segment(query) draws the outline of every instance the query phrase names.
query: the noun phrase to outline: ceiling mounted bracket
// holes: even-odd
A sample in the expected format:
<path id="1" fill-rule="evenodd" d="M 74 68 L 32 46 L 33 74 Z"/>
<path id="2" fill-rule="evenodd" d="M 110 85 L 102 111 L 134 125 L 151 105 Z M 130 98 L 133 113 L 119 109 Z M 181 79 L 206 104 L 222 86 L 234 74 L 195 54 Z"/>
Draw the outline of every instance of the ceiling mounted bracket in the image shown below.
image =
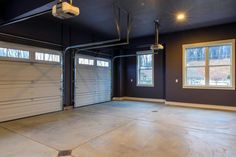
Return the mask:
<path id="1" fill-rule="evenodd" d="M 155 44 L 151 45 L 151 48 L 150 49 L 154 51 L 156 51 L 164 49 L 164 46 L 160 44 L 159 43 L 159 33 L 160 23 L 158 19 L 154 21 L 155 25 Z"/>

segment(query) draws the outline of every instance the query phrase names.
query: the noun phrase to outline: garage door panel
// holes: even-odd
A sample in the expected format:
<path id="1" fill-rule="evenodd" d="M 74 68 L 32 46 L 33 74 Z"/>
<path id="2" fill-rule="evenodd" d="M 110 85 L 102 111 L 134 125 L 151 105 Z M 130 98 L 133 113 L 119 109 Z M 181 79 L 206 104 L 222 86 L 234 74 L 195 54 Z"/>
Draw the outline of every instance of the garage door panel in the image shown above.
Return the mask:
<path id="1" fill-rule="evenodd" d="M 50 101 L 52 102 L 48 102 L 40 103 L 40 106 L 38 102 L 32 103 L 25 103 L 22 107 L 22 105 L 19 107 L 10 107 L 6 108 L 2 107 L 0 109 L 0 121 L 6 121 L 8 120 L 21 118 L 31 116 L 47 113 L 51 112 L 55 112 L 56 109 L 57 111 L 61 110 L 61 106 L 56 105 L 59 103 L 62 103 L 59 101 Z"/>
<path id="2" fill-rule="evenodd" d="M 97 87 L 102 87 L 100 86 L 106 87 L 110 87 L 111 86 L 110 82 L 112 81 L 109 80 L 98 80 L 97 83 Z"/>
<path id="3" fill-rule="evenodd" d="M 0 66 L 1 70 L 1 74 L 0 76 L 22 76 L 19 74 L 24 73 L 28 76 L 38 76 L 42 74 L 42 73 L 45 74 L 45 73 L 49 76 L 54 76 L 60 74 L 60 72 L 61 70 L 59 65 L 47 65 L 35 63 L 16 62 L 6 61 L 1 61 Z"/>
<path id="4" fill-rule="evenodd" d="M 92 104 L 96 103 L 96 98 L 94 96 L 88 95 L 78 95 L 74 98 L 76 98 L 76 101 L 75 101 L 77 105 L 83 106 L 88 104 Z"/>
<path id="5" fill-rule="evenodd" d="M 76 65 L 75 80 L 75 107 L 99 103 L 112 100 L 111 99 L 111 67 L 99 67 L 96 63 L 97 60 L 100 60 L 100 58 L 90 57 L 92 56 L 86 56 L 76 55 L 75 60 Z M 87 65 L 79 64 L 78 60 L 80 59 L 78 58 L 83 58 L 87 59 L 94 60 L 94 64 L 92 65 Z M 110 60 L 106 59 L 101 59 L 107 62 L 110 62 Z"/>
<path id="6" fill-rule="evenodd" d="M 111 87 L 110 83 L 108 86 L 106 82 L 98 82 L 97 81 L 98 85 L 95 87 L 101 91 L 110 89 Z M 108 82 L 108 81 L 107 80 L 107 82 Z M 99 83 L 100 83 L 101 84 L 99 84 Z"/>
<path id="7" fill-rule="evenodd" d="M 75 85 L 77 86 L 76 89 L 77 93 L 81 93 L 93 91 L 96 91 L 96 88 L 95 89 L 94 86 L 96 87 L 96 84 L 95 82 L 91 82 L 91 85 L 89 82 L 83 83 L 82 82 Z"/>
<path id="8" fill-rule="evenodd" d="M 109 76 L 110 78 L 110 74 L 108 75 L 109 74 L 105 74 L 103 75 L 99 75 L 101 76 L 97 75 L 97 81 L 106 80 L 106 81 L 110 81 Z"/>
<path id="9" fill-rule="evenodd" d="M 53 90 L 55 89 L 50 89 L 43 91 L 39 89 L 38 90 L 33 92 L 33 93 L 36 97 L 37 94 L 38 97 L 42 97 L 55 96 L 61 95 L 61 90 L 56 90 L 58 89 Z"/>
<path id="10" fill-rule="evenodd" d="M 53 63 L 45 62 L 36 63 L 36 61 L 31 62 L 27 61 L 22 61 L 0 60 L 0 122 L 4 121 L 31 116 L 52 112 L 58 111 L 62 110 L 62 93 L 61 89 L 62 81 L 62 72 L 61 65 Z"/>
<path id="11" fill-rule="evenodd" d="M 49 82 L 47 83 L 37 83 L 31 86 L 33 88 L 44 88 L 45 89 L 49 88 L 60 89 L 61 83 L 62 82 L 50 82 L 52 83 Z"/>
<path id="12" fill-rule="evenodd" d="M 59 86 L 51 85 L 46 87 L 36 86 L 29 85 L 29 87 L 21 85 L 22 86 L 11 86 L 11 88 L 0 88 L 0 93 L 1 93 L 0 97 L 0 101 L 6 101 L 14 99 L 31 99 L 37 97 L 46 97 L 50 96 L 61 95 L 62 90 L 58 89 Z M 12 90 L 13 89 L 15 90 Z"/>
<path id="13" fill-rule="evenodd" d="M 78 106 L 90 105 L 96 103 L 96 98 L 92 95 L 88 94 L 90 95 L 85 95 L 87 94 L 83 95 L 78 95 L 76 96 L 76 100 L 79 100 L 77 103 Z"/>
<path id="14" fill-rule="evenodd" d="M 109 72 L 106 68 L 106 70 L 99 70 L 97 73 L 97 77 L 99 77 L 101 79 L 109 79 L 111 75 L 110 70 Z"/>
<path id="15" fill-rule="evenodd" d="M 82 73 L 84 72 L 79 72 L 77 76 L 77 78 L 81 79 L 85 79 L 96 80 L 93 78 L 97 78 L 97 77 L 96 73 L 95 75 L 93 71 L 88 71 L 90 72 L 86 72 Z"/>
<path id="16" fill-rule="evenodd" d="M 102 93 L 103 92 L 104 94 L 104 92 L 109 90 L 106 89 L 110 87 L 106 87 L 102 86 L 99 88 L 97 89 L 101 89 L 98 91 Z M 110 90 L 108 91 L 110 92 Z M 106 94 L 106 93 L 105 92 L 105 94 Z"/>
<path id="17" fill-rule="evenodd" d="M 18 84 L 16 83 L 12 84 L 14 83 L 10 84 L 0 84 L 0 90 L 4 91 L 5 90 L 10 89 L 8 90 L 12 90 L 12 88 L 17 89 L 26 88 L 30 89 L 28 88 L 52 88 L 56 87 L 58 90 L 61 84 L 61 82 L 48 82 L 46 83 L 36 83 L 32 84 L 30 83 Z"/>
<path id="18" fill-rule="evenodd" d="M 20 71 L 20 72 L 12 74 L 6 74 L 8 73 L 2 74 L 2 71 L 0 76 L 1 78 L 1 83 L 2 81 L 4 82 L 9 81 L 7 82 L 15 83 L 15 81 L 22 82 L 26 82 L 34 80 L 37 81 L 49 81 L 47 80 L 54 81 L 59 81 L 58 77 L 60 77 L 59 75 L 55 75 L 49 74 L 47 74 L 51 72 L 44 73 L 34 72 L 24 72 Z M 26 74 L 23 76 L 19 74 L 21 74 L 24 73 Z"/>
<path id="19" fill-rule="evenodd" d="M 102 92 L 101 94 L 97 94 L 96 96 L 97 100 L 97 103 L 109 101 L 111 100 L 110 90 L 109 92 Z"/>
<path id="20" fill-rule="evenodd" d="M 2 101 L 6 101 L 14 99 L 14 100 L 17 99 L 25 99 L 33 97 L 32 88 L 31 90 L 26 88 L 17 88 L 19 89 L 14 89 L 14 91 L 11 89 L 0 90 L 0 100 Z"/>
<path id="21" fill-rule="evenodd" d="M 77 77 L 78 81 L 77 79 L 76 83 L 86 83 L 87 84 L 92 83 L 96 83 L 97 79 L 88 78 L 82 77 Z"/>
<path id="22" fill-rule="evenodd" d="M 46 103 L 59 102 L 59 104 L 61 104 L 60 97 L 61 96 L 50 96 L 52 97 L 47 97 L 39 98 L 41 97 L 29 99 L 16 99 L 5 101 L 1 101 L 0 103 L 0 107 L 1 109 L 5 109 L 10 108 L 8 109 L 14 108 L 12 109 L 23 107 L 21 106 L 36 105 L 41 105 Z"/>

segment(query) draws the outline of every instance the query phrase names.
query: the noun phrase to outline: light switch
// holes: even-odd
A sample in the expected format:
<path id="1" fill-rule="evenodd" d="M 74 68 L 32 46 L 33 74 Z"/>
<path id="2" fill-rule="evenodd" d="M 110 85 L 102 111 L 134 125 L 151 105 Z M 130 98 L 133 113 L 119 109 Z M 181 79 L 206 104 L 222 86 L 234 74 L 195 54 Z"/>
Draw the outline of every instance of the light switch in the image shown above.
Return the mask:
<path id="1" fill-rule="evenodd" d="M 132 82 L 133 82 L 133 79 L 129 80 Z"/>

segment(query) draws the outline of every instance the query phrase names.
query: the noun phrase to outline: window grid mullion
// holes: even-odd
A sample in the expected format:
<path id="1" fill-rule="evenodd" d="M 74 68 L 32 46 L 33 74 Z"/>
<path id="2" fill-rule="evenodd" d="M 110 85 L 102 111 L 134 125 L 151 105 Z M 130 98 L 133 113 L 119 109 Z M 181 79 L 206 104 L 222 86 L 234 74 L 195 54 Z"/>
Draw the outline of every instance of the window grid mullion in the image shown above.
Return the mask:
<path id="1" fill-rule="evenodd" d="M 230 60 L 231 64 L 230 66 L 230 70 L 231 76 L 230 74 L 231 78 L 231 86 L 235 86 L 235 46 L 234 46 L 232 45 L 230 56 L 231 56 Z M 233 44 L 235 45 L 235 43 Z M 234 50 L 234 54 L 233 52 Z"/>
<path id="2" fill-rule="evenodd" d="M 209 67 L 227 67 L 227 66 L 231 67 L 233 66 L 229 64 L 227 65 L 209 65 Z"/>
<path id="3" fill-rule="evenodd" d="M 205 70 L 205 85 L 208 86 L 209 86 L 209 76 L 210 78 L 209 69 L 209 47 L 204 47 L 206 48 L 205 51 L 205 65 L 206 63 Z"/>
<path id="4" fill-rule="evenodd" d="M 140 65 L 139 61 L 140 63 L 139 58 L 139 56 L 137 56 L 137 61 L 136 59 L 137 63 L 137 76 L 136 81 L 137 83 L 135 84 L 139 85 L 140 83 L 140 70 L 139 63 Z"/>
<path id="5" fill-rule="evenodd" d="M 199 66 L 186 66 L 186 68 L 197 68 L 206 67 L 206 65 L 203 65 Z M 227 66 L 228 66 L 228 65 L 227 64 Z"/>

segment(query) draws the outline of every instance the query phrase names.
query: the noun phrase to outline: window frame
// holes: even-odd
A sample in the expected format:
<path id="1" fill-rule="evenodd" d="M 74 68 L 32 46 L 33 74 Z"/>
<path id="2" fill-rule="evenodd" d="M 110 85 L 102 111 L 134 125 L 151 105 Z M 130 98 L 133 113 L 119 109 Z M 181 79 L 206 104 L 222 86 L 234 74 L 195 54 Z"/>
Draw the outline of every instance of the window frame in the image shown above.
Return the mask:
<path id="1" fill-rule="evenodd" d="M 22 45 L 14 43 L 7 42 L 3 41 L 0 41 L 0 48 L 7 49 L 18 50 L 23 51 L 27 51 L 29 54 L 29 58 L 24 58 L 14 57 L 4 56 L 0 56 L 0 60 L 5 61 L 21 61 L 26 62 L 30 61 L 31 57 L 31 51 Z"/>
<path id="2" fill-rule="evenodd" d="M 111 61 L 107 60 L 98 58 L 96 60 L 96 66 L 102 68 L 110 68 L 111 67 L 110 62 Z M 108 64 L 108 66 L 102 66 L 98 65 L 98 62 L 107 62 Z"/>
<path id="3" fill-rule="evenodd" d="M 148 53 L 152 52 L 151 50 L 147 50 L 145 51 L 139 51 L 135 54 L 137 54 L 136 61 L 136 86 L 139 87 L 152 87 L 156 86 L 154 84 L 154 77 L 155 79 L 154 70 L 154 55 L 152 54 L 145 54 Z M 152 55 L 152 84 L 148 85 L 146 84 L 140 84 L 139 81 L 139 74 L 140 76 L 139 71 L 140 71 L 139 64 L 139 57 L 143 55 Z"/>
<path id="4" fill-rule="evenodd" d="M 97 66 L 95 65 L 96 63 L 95 62 L 96 60 L 92 58 L 89 57 L 79 56 L 77 60 L 77 64 L 79 64 L 81 66 L 88 66 L 92 67 L 93 66 Z M 80 59 L 84 59 L 83 60 L 87 59 L 88 60 L 88 63 L 90 62 L 89 61 L 92 61 L 93 64 L 86 64 L 82 63 L 79 62 Z"/>
<path id="5" fill-rule="evenodd" d="M 34 55 L 31 56 L 34 57 L 33 60 L 38 63 L 42 63 L 53 64 L 61 64 L 62 62 L 62 57 L 59 53 L 51 51 L 47 52 L 49 51 L 44 52 L 46 51 L 34 51 L 33 55 L 34 53 Z M 55 55 L 59 56 L 59 62 L 55 61 L 49 61 L 45 60 L 45 55 L 47 54 L 51 55 Z M 36 53 L 43 54 L 44 56 L 44 60 L 42 60 L 36 59 Z"/>
<path id="6" fill-rule="evenodd" d="M 191 44 L 186 44 L 182 45 L 182 85 L 183 89 L 207 89 L 226 90 L 235 90 L 235 39 L 230 39 L 228 40 L 222 40 L 218 41 L 206 42 Z M 217 86 L 209 85 L 209 81 L 210 77 L 209 74 L 210 74 L 209 70 L 211 66 L 209 64 L 209 47 L 214 46 L 220 46 L 223 45 L 232 45 L 231 58 L 231 63 L 230 67 L 231 69 L 231 73 L 230 73 L 232 77 L 231 82 L 231 86 Z M 205 62 L 206 62 L 205 66 L 203 66 L 205 69 L 205 76 L 206 84 L 204 85 L 195 86 L 187 85 L 187 77 L 186 54 L 186 49 L 191 48 L 196 48 L 198 47 L 204 47 L 205 49 L 205 57 L 206 55 Z M 213 65 L 212 67 L 217 67 L 217 65 Z"/>

